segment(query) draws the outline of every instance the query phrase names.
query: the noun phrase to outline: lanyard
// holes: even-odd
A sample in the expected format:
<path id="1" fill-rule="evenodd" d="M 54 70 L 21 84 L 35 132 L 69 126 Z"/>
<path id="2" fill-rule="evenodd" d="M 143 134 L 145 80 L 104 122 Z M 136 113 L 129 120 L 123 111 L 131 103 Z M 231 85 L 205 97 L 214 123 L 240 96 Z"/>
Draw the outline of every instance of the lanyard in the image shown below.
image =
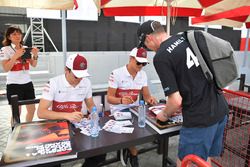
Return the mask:
<path id="1" fill-rule="evenodd" d="M 25 66 L 26 60 L 21 58 L 22 65 L 23 71 L 25 70 Z M 16 53 L 16 49 L 12 47 L 11 43 L 10 46 L 15 53 Z M 22 46 L 22 45 L 21 44 L 21 46 Z"/>
<path id="2" fill-rule="evenodd" d="M 10 45 L 10 46 L 15 53 L 16 53 L 16 50 L 13 48 L 11 44 Z"/>

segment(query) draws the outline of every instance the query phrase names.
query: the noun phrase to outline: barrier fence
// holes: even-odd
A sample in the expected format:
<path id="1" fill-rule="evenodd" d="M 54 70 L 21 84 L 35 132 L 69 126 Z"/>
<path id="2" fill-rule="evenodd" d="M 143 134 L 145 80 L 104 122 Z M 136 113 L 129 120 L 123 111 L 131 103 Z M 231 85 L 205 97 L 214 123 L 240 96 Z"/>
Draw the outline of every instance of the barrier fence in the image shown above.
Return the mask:
<path id="1" fill-rule="evenodd" d="M 229 113 L 229 117 L 224 133 L 224 150 L 219 158 L 212 158 L 212 162 L 219 167 L 250 167 L 250 94 L 246 92 L 226 90 L 224 90 L 224 94 L 229 106 L 230 111 Z"/>

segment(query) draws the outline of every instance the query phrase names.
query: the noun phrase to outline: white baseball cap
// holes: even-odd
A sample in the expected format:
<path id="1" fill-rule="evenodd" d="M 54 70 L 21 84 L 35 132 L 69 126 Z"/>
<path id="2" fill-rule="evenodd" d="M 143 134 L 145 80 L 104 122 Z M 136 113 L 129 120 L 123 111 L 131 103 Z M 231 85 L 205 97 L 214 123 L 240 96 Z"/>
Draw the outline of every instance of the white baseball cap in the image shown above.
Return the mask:
<path id="1" fill-rule="evenodd" d="M 130 52 L 130 56 L 135 57 L 136 60 L 141 63 L 148 63 L 147 56 L 147 52 L 144 48 L 140 47 L 141 48 L 135 48 Z"/>
<path id="2" fill-rule="evenodd" d="M 73 73 L 77 78 L 82 78 L 90 76 L 87 69 L 87 61 L 82 55 L 78 54 L 74 54 L 70 55 L 67 59 L 66 63 L 66 67 L 68 67 Z"/>

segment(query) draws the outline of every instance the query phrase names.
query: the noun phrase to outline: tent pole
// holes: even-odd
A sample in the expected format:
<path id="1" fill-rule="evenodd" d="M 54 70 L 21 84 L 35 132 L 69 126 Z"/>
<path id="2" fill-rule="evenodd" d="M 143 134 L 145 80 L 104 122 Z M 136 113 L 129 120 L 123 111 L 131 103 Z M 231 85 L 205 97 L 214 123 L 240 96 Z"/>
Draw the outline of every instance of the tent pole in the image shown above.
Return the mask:
<path id="1" fill-rule="evenodd" d="M 205 25 L 204 31 L 207 32 L 208 32 L 208 25 Z"/>
<path id="2" fill-rule="evenodd" d="M 145 17 L 143 16 L 139 16 L 139 20 L 140 24 L 141 24 L 145 22 Z"/>
<path id="3" fill-rule="evenodd" d="M 61 10 L 61 19 L 62 23 L 61 21 L 62 25 L 62 49 L 63 53 L 64 65 L 65 65 L 67 57 L 67 53 L 66 55 L 67 49 L 67 45 L 66 30 L 66 12 L 65 10 Z"/>
<path id="4" fill-rule="evenodd" d="M 247 59 L 248 61 L 247 56 L 248 51 L 249 39 L 249 31 L 250 29 L 247 29 L 246 42 L 245 43 L 244 56 L 243 66 L 244 68 L 247 64 Z"/>
<path id="5" fill-rule="evenodd" d="M 171 11 L 171 1 L 173 0 L 167 0 L 167 17 L 166 32 L 169 37 L 170 35 L 170 25 Z"/>

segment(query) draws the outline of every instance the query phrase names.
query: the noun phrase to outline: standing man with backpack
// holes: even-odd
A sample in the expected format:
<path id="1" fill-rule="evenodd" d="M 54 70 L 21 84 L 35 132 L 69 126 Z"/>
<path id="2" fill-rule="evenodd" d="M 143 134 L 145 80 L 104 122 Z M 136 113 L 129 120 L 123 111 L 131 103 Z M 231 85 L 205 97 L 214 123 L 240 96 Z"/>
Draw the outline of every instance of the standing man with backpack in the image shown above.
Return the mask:
<path id="1" fill-rule="evenodd" d="M 181 166 L 181 162 L 184 157 L 189 154 L 194 154 L 210 162 L 210 157 L 219 156 L 221 152 L 222 148 L 223 133 L 227 119 L 228 110 L 228 106 L 222 93 L 216 88 L 215 84 L 207 81 L 203 73 L 196 56 L 192 50 L 185 33 L 177 34 L 172 36 L 168 36 L 163 27 L 159 22 L 150 20 L 151 21 L 144 22 L 138 29 L 137 34 L 140 41 L 140 45 L 156 52 L 154 59 L 154 65 L 161 81 L 164 92 L 168 99 L 166 103 L 166 108 L 156 116 L 161 121 L 167 121 L 171 115 L 180 109 L 182 109 L 183 119 L 183 126 L 180 131 L 180 135 L 178 153 L 177 166 Z"/>

